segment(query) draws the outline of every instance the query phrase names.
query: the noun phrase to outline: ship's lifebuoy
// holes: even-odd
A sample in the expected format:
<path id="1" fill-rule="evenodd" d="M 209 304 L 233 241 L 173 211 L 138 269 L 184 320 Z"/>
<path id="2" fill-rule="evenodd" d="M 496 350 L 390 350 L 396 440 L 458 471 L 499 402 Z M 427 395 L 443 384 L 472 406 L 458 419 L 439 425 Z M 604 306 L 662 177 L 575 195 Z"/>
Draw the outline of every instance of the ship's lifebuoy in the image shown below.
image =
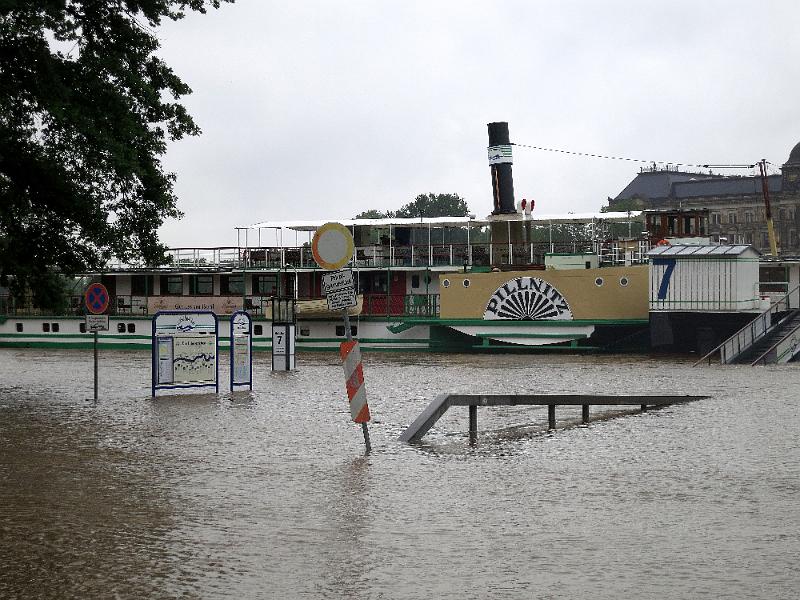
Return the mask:
<path id="1" fill-rule="evenodd" d="M 665 239 L 662 239 L 655 245 L 660 246 L 666 246 L 671 245 L 670 242 Z"/>

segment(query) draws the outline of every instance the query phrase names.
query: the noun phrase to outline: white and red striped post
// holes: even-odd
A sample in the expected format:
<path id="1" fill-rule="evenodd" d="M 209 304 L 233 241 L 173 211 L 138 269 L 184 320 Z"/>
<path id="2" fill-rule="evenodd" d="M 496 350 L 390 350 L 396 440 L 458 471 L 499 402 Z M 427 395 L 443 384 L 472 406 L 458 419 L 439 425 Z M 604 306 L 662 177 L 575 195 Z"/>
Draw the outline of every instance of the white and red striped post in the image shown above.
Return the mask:
<path id="1" fill-rule="evenodd" d="M 361 423 L 367 452 L 371 452 L 371 447 L 367 425 L 371 418 L 366 393 L 360 348 L 357 340 L 349 339 L 341 343 L 340 350 L 345 376 L 351 416 L 354 422 Z M 349 322 L 348 325 L 348 335 L 349 333 Z"/>

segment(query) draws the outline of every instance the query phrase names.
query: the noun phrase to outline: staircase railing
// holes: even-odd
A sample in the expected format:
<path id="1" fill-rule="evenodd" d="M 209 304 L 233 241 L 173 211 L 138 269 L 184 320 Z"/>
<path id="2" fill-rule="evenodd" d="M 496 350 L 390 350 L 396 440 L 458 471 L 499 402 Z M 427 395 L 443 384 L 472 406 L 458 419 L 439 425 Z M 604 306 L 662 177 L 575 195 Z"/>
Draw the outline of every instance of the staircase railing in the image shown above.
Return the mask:
<path id="1" fill-rule="evenodd" d="M 791 359 L 797 352 L 800 339 L 798 332 L 800 332 L 800 325 L 798 325 L 781 337 L 771 347 L 765 351 L 752 362 L 750 366 L 755 366 L 759 364 L 766 364 L 767 357 L 774 354 L 777 363 L 785 362 Z M 782 361 L 783 357 L 788 354 L 789 356 L 786 361 Z"/>
<path id="2" fill-rule="evenodd" d="M 709 365 L 713 356 L 719 352 L 721 364 L 728 364 L 743 352 L 750 348 L 753 344 L 764 336 L 770 330 L 772 323 L 772 315 L 792 309 L 792 296 L 800 292 L 800 286 L 797 286 L 771 304 L 770 308 L 758 315 L 754 319 L 694 363 L 693 367 L 707 360 Z"/>

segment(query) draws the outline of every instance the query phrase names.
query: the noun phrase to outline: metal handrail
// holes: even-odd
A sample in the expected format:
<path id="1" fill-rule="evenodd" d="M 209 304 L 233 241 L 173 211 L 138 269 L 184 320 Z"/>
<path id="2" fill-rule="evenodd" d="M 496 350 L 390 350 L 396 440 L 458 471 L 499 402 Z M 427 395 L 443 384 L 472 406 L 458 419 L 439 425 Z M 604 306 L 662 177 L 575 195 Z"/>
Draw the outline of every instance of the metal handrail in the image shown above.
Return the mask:
<path id="1" fill-rule="evenodd" d="M 800 329 L 800 325 L 799 325 L 793 329 L 779 339 L 755 360 L 751 364 L 751 366 L 755 366 L 761 362 L 774 350 L 788 338 L 796 333 Z M 784 323 L 788 320 L 788 316 L 787 318 L 781 320 L 776 326 Z"/>
<path id="2" fill-rule="evenodd" d="M 765 311 L 757 316 L 743 327 L 695 362 L 692 366 L 696 366 L 702 362 L 707 360 L 709 365 L 711 362 L 711 357 L 720 350 L 730 341 L 738 337 L 747 331 L 752 329 L 756 321 L 765 319 L 766 315 L 779 312 L 778 307 L 782 302 L 786 301 L 786 310 L 790 310 L 790 296 L 800 290 L 800 286 L 797 286 L 782 296 Z M 765 335 L 769 327 L 765 326 L 762 335 Z M 753 333 L 753 337 L 752 344 L 756 341 L 755 333 Z"/>

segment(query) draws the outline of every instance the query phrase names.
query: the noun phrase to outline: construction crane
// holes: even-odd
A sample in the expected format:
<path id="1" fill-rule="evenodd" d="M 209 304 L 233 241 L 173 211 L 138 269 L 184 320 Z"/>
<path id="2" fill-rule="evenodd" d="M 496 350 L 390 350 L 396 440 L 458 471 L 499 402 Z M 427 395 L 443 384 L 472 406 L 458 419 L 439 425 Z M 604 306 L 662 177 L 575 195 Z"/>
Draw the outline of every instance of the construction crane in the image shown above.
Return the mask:
<path id="1" fill-rule="evenodd" d="M 749 165 L 701 165 L 705 168 L 728 169 L 754 168 L 758 164 L 762 190 L 762 194 L 764 199 L 765 211 L 770 248 L 770 252 L 774 259 L 778 257 L 777 245 L 772 216 L 770 202 L 767 173 L 767 163 L 766 159 L 762 159 L 756 163 Z"/>
<path id="2" fill-rule="evenodd" d="M 774 258 L 778 257 L 777 247 L 773 221 L 771 211 L 768 185 L 766 161 L 767 160 L 763 159 L 757 163 L 759 167 L 762 189 L 765 207 L 765 213 L 767 224 L 768 232 L 771 254 Z"/>

